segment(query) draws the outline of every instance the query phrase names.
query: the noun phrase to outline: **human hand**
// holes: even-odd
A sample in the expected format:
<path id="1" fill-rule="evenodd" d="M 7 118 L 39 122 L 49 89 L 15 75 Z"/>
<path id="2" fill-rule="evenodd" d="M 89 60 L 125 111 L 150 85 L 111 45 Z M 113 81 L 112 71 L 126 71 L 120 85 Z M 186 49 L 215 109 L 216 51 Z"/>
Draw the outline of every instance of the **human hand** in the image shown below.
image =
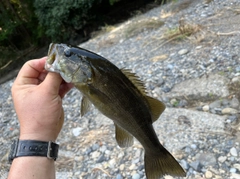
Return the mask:
<path id="1" fill-rule="evenodd" d="M 12 87 L 12 95 L 16 112 L 20 123 L 20 139 L 33 140 L 51 141 L 55 141 L 62 127 L 64 119 L 64 114 L 62 106 L 62 99 L 64 96 L 73 86 L 72 84 L 66 83 L 63 81 L 59 74 L 45 71 L 44 67 L 47 57 L 42 57 L 44 58 L 29 61 L 24 64 L 19 73 Z"/>

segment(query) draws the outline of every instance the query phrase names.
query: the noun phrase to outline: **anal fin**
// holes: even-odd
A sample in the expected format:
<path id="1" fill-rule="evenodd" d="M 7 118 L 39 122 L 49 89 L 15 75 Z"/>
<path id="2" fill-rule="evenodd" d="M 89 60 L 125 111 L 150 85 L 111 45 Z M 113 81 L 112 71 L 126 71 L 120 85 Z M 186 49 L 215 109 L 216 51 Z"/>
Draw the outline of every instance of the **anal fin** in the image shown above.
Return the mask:
<path id="1" fill-rule="evenodd" d="M 118 144 L 121 148 L 126 147 L 132 146 L 134 141 L 134 137 L 129 133 L 125 130 L 115 123 L 114 122 L 115 126 L 115 136 Z"/>

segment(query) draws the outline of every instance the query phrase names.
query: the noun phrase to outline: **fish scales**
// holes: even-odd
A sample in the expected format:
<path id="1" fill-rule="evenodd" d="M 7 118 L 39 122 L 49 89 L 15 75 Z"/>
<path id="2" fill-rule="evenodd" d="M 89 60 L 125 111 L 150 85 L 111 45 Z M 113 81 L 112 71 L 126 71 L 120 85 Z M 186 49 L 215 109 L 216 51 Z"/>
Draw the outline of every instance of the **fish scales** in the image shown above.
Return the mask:
<path id="1" fill-rule="evenodd" d="M 81 108 L 82 115 L 86 114 L 90 109 L 90 102 L 101 112 L 106 116 L 113 120 L 115 127 L 115 135 L 117 142 L 120 147 L 128 147 L 132 145 L 134 137 L 141 143 L 145 151 L 144 159 L 145 163 L 145 171 L 147 179 L 157 179 L 167 174 L 174 176 L 186 176 L 186 173 L 175 159 L 160 143 L 153 127 L 152 123 L 157 120 L 166 107 L 162 102 L 148 96 L 145 92 L 145 88 L 142 82 L 132 73 L 128 70 L 124 69 L 121 70 L 109 61 L 106 59 L 94 53 L 84 49 L 63 44 L 50 44 L 48 55 L 48 58 L 45 65 L 45 69 L 52 72 L 60 73 L 61 77 L 68 83 L 73 83 L 78 90 L 83 94 Z"/>

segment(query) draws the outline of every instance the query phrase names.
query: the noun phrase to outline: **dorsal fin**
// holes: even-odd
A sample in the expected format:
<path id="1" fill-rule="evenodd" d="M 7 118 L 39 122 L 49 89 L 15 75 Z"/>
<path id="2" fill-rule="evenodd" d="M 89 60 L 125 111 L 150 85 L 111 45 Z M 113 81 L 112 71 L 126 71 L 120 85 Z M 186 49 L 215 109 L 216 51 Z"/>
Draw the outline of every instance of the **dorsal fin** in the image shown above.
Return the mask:
<path id="1" fill-rule="evenodd" d="M 142 94 L 148 102 L 150 109 L 152 117 L 152 122 L 155 122 L 160 116 L 165 109 L 166 108 L 164 104 L 160 101 L 151 97 L 147 96 L 146 89 L 143 82 L 142 82 L 136 74 L 132 72 L 128 69 L 121 69 L 121 70 L 128 78 L 137 88 Z"/>
<path id="2" fill-rule="evenodd" d="M 144 96 L 148 94 L 146 94 L 146 89 L 144 85 L 144 84 L 136 74 L 132 72 L 128 69 L 121 69 L 121 70 L 128 78 L 136 87 Z"/>

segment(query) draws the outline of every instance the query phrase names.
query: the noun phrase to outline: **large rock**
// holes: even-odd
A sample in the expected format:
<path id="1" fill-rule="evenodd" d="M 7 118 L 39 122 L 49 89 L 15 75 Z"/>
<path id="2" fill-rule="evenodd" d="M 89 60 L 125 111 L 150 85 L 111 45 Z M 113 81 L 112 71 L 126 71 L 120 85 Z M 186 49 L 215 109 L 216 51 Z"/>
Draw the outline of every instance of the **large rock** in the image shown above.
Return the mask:
<path id="1" fill-rule="evenodd" d="M 186 98 L 189 100 L 197 100 L 206 101 L 221 98 L 228 97 L 229 93 L 227 85 L 229 81 L 226 77 L 216 74 L 212 74 L 207 77 L 205 76 L 201 78 L 191 79 L 175 85 L 169 94 L 166 94 L 167 97 L 174 98 Z"/>

